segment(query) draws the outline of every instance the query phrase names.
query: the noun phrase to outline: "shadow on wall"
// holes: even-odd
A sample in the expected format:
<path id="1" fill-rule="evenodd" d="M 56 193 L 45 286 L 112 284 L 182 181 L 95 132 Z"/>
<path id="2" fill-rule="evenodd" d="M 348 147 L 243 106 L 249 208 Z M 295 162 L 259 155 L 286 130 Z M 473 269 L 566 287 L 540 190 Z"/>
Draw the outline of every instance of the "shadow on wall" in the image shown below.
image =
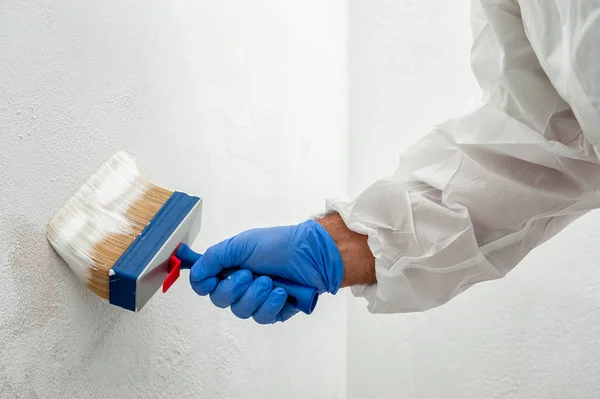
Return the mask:
<path id="1" fill-rule="evenodd" d="M 109 337 L 116 324 L 125 317 L 124 313 L 111 311 L 112 306 L 96 297 L 83 286 L 66 264 L 54 251 L 45 238 L 45 232 L 22 217 L 8 218 L 8 224 L 15 227 L 7 237 L 9 275 L 16 295 L 6 317 L 0 320 L 0 397 L 35 397 L 41 393 L 31 389 L 50 384 L 58 385 L 66 377 L 84 374 L 93 362 L 98 350 Z"/>

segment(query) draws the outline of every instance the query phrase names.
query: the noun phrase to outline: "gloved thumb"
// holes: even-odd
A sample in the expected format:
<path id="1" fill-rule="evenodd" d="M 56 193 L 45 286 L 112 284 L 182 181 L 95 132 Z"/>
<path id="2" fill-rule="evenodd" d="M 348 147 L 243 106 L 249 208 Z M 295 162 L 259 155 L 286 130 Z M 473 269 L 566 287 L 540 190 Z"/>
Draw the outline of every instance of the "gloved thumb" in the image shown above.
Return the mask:
<path id="1" fill-rule="evenodd" d="M 215 277 L 225 268 L 237 267 L 245 262 L 249 255 L 244 252 L 245 246 L 238 244 L 234 237 L 223 241 L 207 249 L 204 254 L 192 267 L 190 271 L 190 282 L 198 282 Z"/>

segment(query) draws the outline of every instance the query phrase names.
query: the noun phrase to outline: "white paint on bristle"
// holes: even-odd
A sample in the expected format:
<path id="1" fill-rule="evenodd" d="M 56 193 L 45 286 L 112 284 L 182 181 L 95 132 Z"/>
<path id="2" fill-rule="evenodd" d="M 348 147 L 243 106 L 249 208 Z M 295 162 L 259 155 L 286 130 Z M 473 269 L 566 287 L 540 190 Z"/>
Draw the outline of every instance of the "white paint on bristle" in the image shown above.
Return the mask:
<path id="1" fill-rule="evenodd" d="M 109 204 L 116 200 L 119 201 L 122 197 L 134 184 L 139 175 L 137 167 L 132 159 L 127 157 L 125 154 L 118 154 L 115 156 L 119 156 L 119 160 L 112 165 L 111 168 L 112 173 L 107 174 L 99 183 L 97 189 L 97 197 L 98 203 L 104 206 Z"/>
<path id="2" fill-rule="evenodd" d="M 149 184 L 140 177 L 135 161 L 124 152 L 118 152 L 105 163 L 101 167 L 62 208 L 55 213 L 48 225 L 47 236 L 49 241 L 56 251 L 82 281 L 87 282 L 90 276 L 91 269 L 94 265 L 92 258 L 92 252 L 95 246 L 111 234 L 133 234 L 132 226 L 125 215 L 131 205 L 135 203 L 148 188 Z"/>

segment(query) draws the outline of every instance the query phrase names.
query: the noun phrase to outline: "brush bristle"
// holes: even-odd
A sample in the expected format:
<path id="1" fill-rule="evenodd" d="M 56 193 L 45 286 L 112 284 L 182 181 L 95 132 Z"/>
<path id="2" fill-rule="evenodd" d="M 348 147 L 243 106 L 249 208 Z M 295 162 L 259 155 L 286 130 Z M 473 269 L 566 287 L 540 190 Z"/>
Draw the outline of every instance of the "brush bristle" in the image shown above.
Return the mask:
<path id="1" fill-rule="evenodd" d="M 84 282 L 91 291 L 105 299 L 109 299 L 109 271 L 171 196 L 173 192 L 155 185 L 143 179 L 140 175 L 134 160 L 123 152 L 119 152 L 109 159 L 62 208 L 57 211 L 49 223 L 47 230 L 47 238 L 58 254 L 64 259 L 80 280 Z"/>

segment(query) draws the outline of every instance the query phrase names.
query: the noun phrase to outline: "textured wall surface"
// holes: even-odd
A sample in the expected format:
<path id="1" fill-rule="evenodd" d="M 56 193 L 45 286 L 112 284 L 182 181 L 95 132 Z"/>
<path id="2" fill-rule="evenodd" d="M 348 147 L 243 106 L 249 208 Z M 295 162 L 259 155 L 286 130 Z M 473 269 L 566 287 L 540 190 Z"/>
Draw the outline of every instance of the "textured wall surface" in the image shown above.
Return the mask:
<path id="1" fill-rule="evenodd" d="M 485 283 L 472 288 L 446 305 L 429 312 L 409 315 L 375 316 L 369 314 L 362 300 L 352 299 L 349 305 L 347 398 L 464 399 L 516 398 L 529 399 L 572 398 L 598 398 L 600 390 L 600 259 L 600 213 L 592 213 L 578 221 L 533 253 L 503 280 Z M 349 192 L 356 194 L 375 179 L 394 172 L 399 154 L 411 143 L 429 131 L 433 125 L 462 112 L 471 98 L 480 94 L 469 68 L 470 35 L 469 26 L 469 0 L 377 0 L 371 1 L 351 0 L 350 23 L 350 155 Z"/>
<path id="2" fill-rule="evenodd" d="M 344 0 L 279 2 L 273 1 L 41 1 L 0 0 L 0 287 L 0 398 L 282 398 L 344 398 L 345 342 L 345 298 L 322 298 L 313 318 L 299 316 L 282 325 L 265 327 L 239 320 L 192 293 L 184 277 L 167 295 L 158 295 L 137 315 L 108 305 L 83 288 L 45 240 L 44 227 L 53 212 L 115 151 L 123 149 L 135 156 L 144 175 L 161 184 L 202 196 L 205 201 L 202 231 L 194 247 L 198 250 L 248 227 L 298 222 L 323 209 L 325 197 L 341 194 L 345 188 L 346 8 Z"/>

